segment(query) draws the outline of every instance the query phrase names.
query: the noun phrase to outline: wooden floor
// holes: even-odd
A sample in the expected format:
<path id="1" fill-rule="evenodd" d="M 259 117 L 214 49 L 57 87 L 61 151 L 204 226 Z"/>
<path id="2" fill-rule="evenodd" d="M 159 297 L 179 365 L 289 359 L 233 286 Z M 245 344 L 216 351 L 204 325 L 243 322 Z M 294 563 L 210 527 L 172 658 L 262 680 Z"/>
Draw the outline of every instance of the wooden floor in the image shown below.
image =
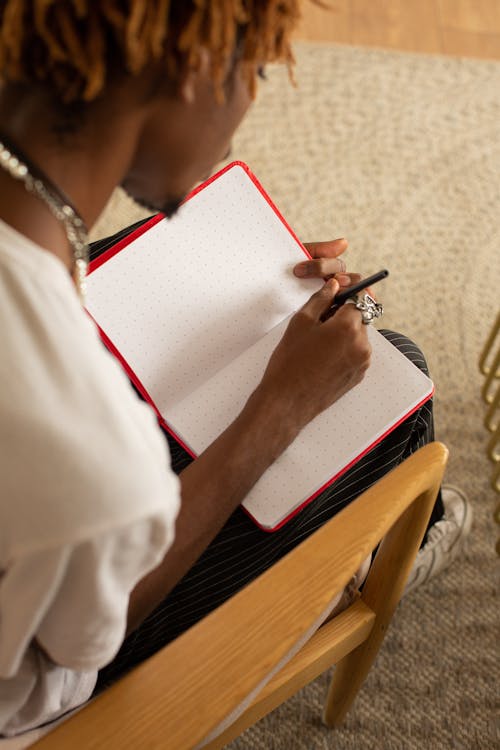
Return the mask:
<path id="1" fill-rule="evenodd" d="M 316 6 L 309 0 L 303 0 L 303 18 L 297 33 L 297 38 L 313 41 L 325 41 L 390 48 L 411 51 L 500 59 L 500 0 L 326 0 L 333 10 L 327 11 Z"/>

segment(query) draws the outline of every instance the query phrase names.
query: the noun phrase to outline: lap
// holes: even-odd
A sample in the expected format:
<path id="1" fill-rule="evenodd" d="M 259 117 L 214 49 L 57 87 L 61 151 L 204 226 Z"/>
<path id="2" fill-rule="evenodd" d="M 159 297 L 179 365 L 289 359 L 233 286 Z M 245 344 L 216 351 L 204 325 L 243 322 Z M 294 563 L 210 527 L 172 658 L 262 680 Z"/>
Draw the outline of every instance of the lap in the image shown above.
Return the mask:
<path id="1" fill-rule="evenodd" d="M 424 444 L 433 439 L 432 406 L 430 401 L 412 415 L 280 529 L 272 533 L 261 531 L 240 508 L 234 512 L 216 537 L 187 574 L 166 598 L 141 625 L 126 639 L 114 660 L 100 672 L 96 690 L 102 689 L 144 659 L 151 655 L 222 603 L 278 560 L 342 509 L 391 469 Z M 382 331 L 386 337 L 419 367 L 426 372 L 426 365 L 422 353 L 416 345 L 403 335 L 389 331 Z M 165 431 L 175 472 L 180 473 L 193 458 Z M 91 256 L 96 257 L 133 228 L 131 227 L 115 236 L 92 245 Z M 438 498 L 431 523 L 442 516 L 442 504 Z"/>

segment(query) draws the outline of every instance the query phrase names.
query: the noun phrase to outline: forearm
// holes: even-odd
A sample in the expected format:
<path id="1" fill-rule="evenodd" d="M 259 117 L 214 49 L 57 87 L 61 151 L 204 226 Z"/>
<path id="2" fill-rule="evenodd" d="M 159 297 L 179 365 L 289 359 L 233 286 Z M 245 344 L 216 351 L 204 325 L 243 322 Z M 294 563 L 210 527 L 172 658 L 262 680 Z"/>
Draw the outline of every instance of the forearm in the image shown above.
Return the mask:
<path id="1" fill-rule="evenodd" d="M 260 387 L 250 398 L 238 418 L 193 462 L 180 475 L 182 499 L 181 507 L 176 524 L 175 540 L 159 566 L 139 582 L 131 595 L 128 616 L 128 632 L 136 628 L 145 617 L 159 604 L 191 567 L 258 479 L 291 442 L 299 431 L 295 421 L 285 416 L 290 413 L 282 402 Z"/>

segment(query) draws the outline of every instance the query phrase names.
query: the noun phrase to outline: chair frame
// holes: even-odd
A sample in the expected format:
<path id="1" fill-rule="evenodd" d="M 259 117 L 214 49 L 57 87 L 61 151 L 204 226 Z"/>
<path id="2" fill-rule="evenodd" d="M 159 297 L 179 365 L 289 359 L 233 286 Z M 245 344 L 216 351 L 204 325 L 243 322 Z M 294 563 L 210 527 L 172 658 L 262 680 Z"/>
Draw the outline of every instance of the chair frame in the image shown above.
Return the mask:
<path id="1" fill-rule="evenodd" d="M 202 745 L 211 750 L 220 748 L 328 668 L 337 663 L 325 707 L 325 722 L 332 727 L 342 722 L 374 660 L 400 598 L 427 525 L 439 489 L 448 454 L 444 444 L 430 443 L 389 473 L 247 587 L 33 745 L 36 750 L 67 750 L 70 746 L 96 750 L 131 750 L 140 747 L 162 750 L 189 750 Z M 377 553 L 360 597 L 347 610 L 325 622 L 336 594 L 342 591 L 364 559 L 378 545 Z M 205 745 L 206 738 L 245 701 L 249 704 L 236 720 Z"/>

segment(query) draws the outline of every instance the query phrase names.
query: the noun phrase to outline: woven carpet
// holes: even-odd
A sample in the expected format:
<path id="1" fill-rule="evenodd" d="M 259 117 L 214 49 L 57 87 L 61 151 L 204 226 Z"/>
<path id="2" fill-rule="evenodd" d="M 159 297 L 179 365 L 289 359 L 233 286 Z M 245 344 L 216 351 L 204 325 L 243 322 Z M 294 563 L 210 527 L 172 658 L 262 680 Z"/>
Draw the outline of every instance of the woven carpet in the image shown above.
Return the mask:
<path id="1" fill-rule="evenodd" d="M 384 325 L 412 335 L 426 353 L 436 388 L 436 433 L 451 451 L 447 479 L 467 491 L 475 509 L 474 525 L 466 554 L 443 575 L 402 600 L 376 662 L 343 727 L 330 732 L 321 724 L 321 708 L 329 676 L 322 676 L 231 744 L 231 750 L 310 750 L 491 749 L 500 747 L 498 716 L 499 659 L 498 562 L 494 550 L 497 532 L 492 519 L 495 497 L 489 486 L 491 467 L 484 454 L 488 437 L 482 425 L 484 410 L 480 395 L 482 381 L 477 364 L 480 349 L 497 311 L 500 285 L 500 64 L 317 44 L 297 45 L 297 88 L 290 87 L 283 69 L 269 69 L 268 81 L 261 85 L 258 100 L 235 138 L 232 157 L 247 161 L 303 240 L 345 236 L 349 239 L 348 266 L 366 275 L 386 266 L 391 276 L 377 288 L 385 307 Z M 101 235 L 135 219 L 141 212 L 118 193 L 96 229 Z"/>

